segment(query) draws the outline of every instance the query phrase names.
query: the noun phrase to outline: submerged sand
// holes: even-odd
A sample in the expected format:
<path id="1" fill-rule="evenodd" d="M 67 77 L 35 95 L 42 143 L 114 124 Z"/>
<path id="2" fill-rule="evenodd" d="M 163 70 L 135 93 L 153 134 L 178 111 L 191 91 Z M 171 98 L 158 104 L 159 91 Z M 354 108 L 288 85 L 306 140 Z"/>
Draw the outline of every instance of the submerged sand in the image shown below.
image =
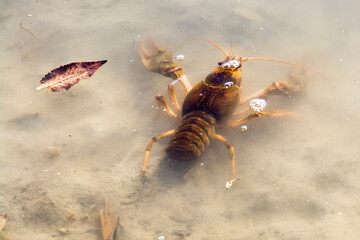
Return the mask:
<path id="1" fill-rule="evenodd" d="M 8 214 L 8 223 L 0 234 L 0 239 L 88 239 L 102 239 L 99 214 L 106 201 L 115 216 L 119 216 L 119 239 L 282 239 L 286 240 L 307 239 L 318 240 L 359 239 L 360 210 L 359 111 L 358 47 L 360 42 L 358 3 L 354 1 L 339 2 L 335 1 L 234 1 L 228 2 L 212 1 L 14 1 L 0 0 L 1 36 L 1 121 L 0 214 Z M 204 38 L 214 41 L 228 50 L 230 37 L 233 44 L 240 42 L 238 49 L 242 56 L 274 58 L 307 65 L 326 75 L 327 80 L 315 73 L 307 72 L 308 88 L 302 96 L 276 97 L 269 100 L 271 109 L 283 109 L 297 113 L 300 117 L 267 119 L 249 122 L 245 133 L 239 128 L 219 132 L 235 146 L 238 181 L 230 190 L 225 190 L 225 182 L 230 178 L 230 165 L 226 148 L 215 140 L 184 179 L 186 164 L 173 162 L 166 157 L 164 150 L 167 140 L 155 144 L 150 156 L 148 173 L 144 179 L 140 174 L 146 145 L 151 137 L 176 127 L 178 123 L 157 107 L 153 99 L 156 94 L 166 94 L 167 78 L 149 72 L 143 67 L 137 51 L 138 44 L 151 36 L 175 54 L 184 54 L 185 58 L 181 63 L 193 85 L 202 80 L 224 57 L 219 50 L 201 41 L 187 41 L 196 38 Z M 52 69 L 74 61 L 95 61 L 105 59 L 109 61 L 90 78 L 82 81 L 65 93 L 34 90 L 41 78 Z M 249 94 L 276 81 L 287 80 L 292 67 L 280 64 L 255 61 L 243 65 L 243 95 Z M 179 99 L 183 99 L 183 90 L 177 85 Z"/>

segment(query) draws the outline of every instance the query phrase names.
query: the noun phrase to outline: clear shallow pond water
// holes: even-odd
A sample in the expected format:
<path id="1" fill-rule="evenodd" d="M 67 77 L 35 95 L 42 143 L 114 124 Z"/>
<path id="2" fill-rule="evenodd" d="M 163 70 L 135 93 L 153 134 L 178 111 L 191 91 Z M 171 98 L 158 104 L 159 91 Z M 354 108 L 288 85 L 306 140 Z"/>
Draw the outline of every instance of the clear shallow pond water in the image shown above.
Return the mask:
<path id="1" fill-rule="evenodd" d="M 1 8 L 1 151 L 0 214 L 8 213 L 8 223 L 0 234 L 1 239 L 101 239 L 99 212 L 106 200 L 115 215 L 120 217 L 120 239 L 206 239 L 359 239 L 360 190 L 357 181 L 359 177 L 359 78 L 358 70 L 360 37 L 358 3 L 354 1 L 296 1 L 180 1 L 1 1 Z M 181 63 L 192 84 L 199 82 L 223 59 L 222 53 L 212 46 L 200 41 L 187 41 L 196 38 L 206 38 L 219 44 L 228 50 L 230 37 L 244 57 L 269 57 L 307 65 L 326 75 L 327 80 L 316 74 L 308 73 L 308 89 L 302 97 L 272 99 L 272 108 L 285 109 L 299 114 L 298 118 L 262 119 L 247 124 L 248 130 L 243 133 L 240 128 L 220 132 L 235 146 L 237 175 L 242 179 L 229 190 L 225 190 L 225 182 L 231 176 L 227 149 L 215 140 L 184 180 L 180 174 L 186 166 L 169 163 L 164 151 L 167 139 L 155 144 L 149 160 L 149 170 L 145 179 L 140 176 L 145 147 L 151 137 L 176 127 L 178 123 L 156 107 L 153 96 L 166 93 L 167 79 L 147 71 L 142 65 L 137 50 L 138 44 L 152 37 L 163 46 L 177 54 L 185 54 L 185 59 Z M 44 74 L 57 67 L 75 61 L 92 61 L 104 59 L 109 61 L 89 79 L 82 81 L 65 93 L 56 93 L 34 90 Z M 292 68 L 286 65 L 250 60 L 243 65 L 243 95 L 249 94 L 276 81 L 286 80 Z M 61 233 L 58 229 L 67 229 L 66 234 Z M 179 100 L 183 92 L 179 87 Z"/>

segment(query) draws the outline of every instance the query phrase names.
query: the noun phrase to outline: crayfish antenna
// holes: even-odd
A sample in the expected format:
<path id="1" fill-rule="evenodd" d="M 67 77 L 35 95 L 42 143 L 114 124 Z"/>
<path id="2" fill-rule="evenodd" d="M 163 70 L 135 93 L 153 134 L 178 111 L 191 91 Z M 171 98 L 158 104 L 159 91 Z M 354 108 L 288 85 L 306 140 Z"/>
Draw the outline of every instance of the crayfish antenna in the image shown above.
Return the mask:
<path id="1" fill-rule="evenodd" d="M 280 60 L 265 58 L 252 58 L 244 57 L 246 58 L 242 58 L 242 61 L 254 60 L 258 60 L 271 61 L 286 64 L 301 68 L 307 70 L 311 71 L 319 75 L 324 78 L 324 79 L 329 80 L 325 75 L 318 71 L 312 68 L 302 65 L 289 62 Z"/>
<path id="2" fill-rule="evenodd" d="M 224 53 L 226 57 L 230 57 L 230 56 L 225 50 L 215 43 L 209 40 L 200 38 L 198 40 L 206 41 L 207 42 L 213 45 L 219 49 Z"/>
<path id="3" fill-rule="evenodd" d="M 229 54 L 230 52 L 230 59 L 232 55 L 232 41 L 230 37 L 230 49 Z"/>
<path id="4" fill-rule="evenodd" d="M 230 53 L 230 57 L 231 55 L 231 58 L 237 49 L 240 43 L 240 42 L 239 40 L 233 51 L 233 53 Z M 236 59 L 240 57 L 241 56 L 234 58 Z"/>

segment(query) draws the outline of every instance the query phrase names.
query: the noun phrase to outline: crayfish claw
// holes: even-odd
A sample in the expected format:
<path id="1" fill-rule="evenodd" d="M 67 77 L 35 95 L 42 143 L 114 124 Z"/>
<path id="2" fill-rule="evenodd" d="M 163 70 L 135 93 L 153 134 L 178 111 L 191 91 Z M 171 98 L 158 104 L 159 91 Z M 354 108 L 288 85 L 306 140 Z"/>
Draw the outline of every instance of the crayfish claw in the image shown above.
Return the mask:
<path id="1" fill-rule="evenodd" d="M 140 43 L 139 48 L 139 52 L 142 59 L 146 59 L 151 57 L 151 53 L 146 49 L 143 43 Z"/>
<path id="2" fill-rule="evenodd" d="M 155 69 L 153 67 L 152 58 L 151 60 L 152 55 L 145 47 L 143 43 L 140 43 L 139 48 L 139 53 L 142 61 L 145 67 L 150 71 L 154 71 Z"/>
<path id="3" fill-rule="evenodd" d="M 295 94 L 304 93 L 307 87 L 307 81 L 308 77 L 305 70 L 300 68 L 293 68 L 290 73 L 290 75 L 289 80 L 283 81 L 281 84 L 283 89 L 288 93 L 287 95 Z"/>
<path id="4" fill-rule="evenodd" d="M 277 94 L 281 93 L 290 96 L 304 93 L 306 89 L 307 85 L 307 77 L 304 69 L 297 68 L 293 68 L 290 73 L 289 79 L 280 82 L 276 81 L 272 83 L 272 87 L 271 85 L 267 90 L 268 94 L 270 93 Z"/>
<path id="5" fill-rule="evenodd" d="M 141 58 L 144 65 L 149 71 L 159 73 L 163 75 L 171 78 L 175 80 L 179 78 L 183 75 L 182 68 L 176 65 L 172 60 L 173 56 L 171 52 L 164 49 L 158 45 L 151 39 L 148 41 L 149 49 L 146 48 L 143 43 L 140 43 L 139 48 L 139 53 Z"/>
<path id="6" fill-rule="evenodd" d="M 149 44 L 149 46 L 154 53 L 161 52 L 161 51 L 163 52 L 167 51 L 166 50 L 162 48 L 151 38 L 150 38 L 148 42 Z"/>

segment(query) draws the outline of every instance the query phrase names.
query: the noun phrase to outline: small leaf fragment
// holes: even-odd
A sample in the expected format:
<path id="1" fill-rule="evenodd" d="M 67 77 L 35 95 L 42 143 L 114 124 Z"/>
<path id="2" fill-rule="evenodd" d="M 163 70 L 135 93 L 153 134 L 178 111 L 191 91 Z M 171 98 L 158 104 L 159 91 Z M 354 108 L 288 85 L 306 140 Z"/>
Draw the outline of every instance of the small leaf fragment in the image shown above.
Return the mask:
<path id="1" fill-rule="evenodd" d="M 89 78 L 94 74 L 97 69 L 107 62 L 107 60 L 101 60 L 103 61 L 87 62 L 76 62 L 65 65 L 55 69 L 50 72 L 43 77 L 38 86 L 35 90 L 41 90 L 42 88 L 46 88 L 50 91 L 55 92 L 59 92 L 66 91 L 81 80 Z"/>

